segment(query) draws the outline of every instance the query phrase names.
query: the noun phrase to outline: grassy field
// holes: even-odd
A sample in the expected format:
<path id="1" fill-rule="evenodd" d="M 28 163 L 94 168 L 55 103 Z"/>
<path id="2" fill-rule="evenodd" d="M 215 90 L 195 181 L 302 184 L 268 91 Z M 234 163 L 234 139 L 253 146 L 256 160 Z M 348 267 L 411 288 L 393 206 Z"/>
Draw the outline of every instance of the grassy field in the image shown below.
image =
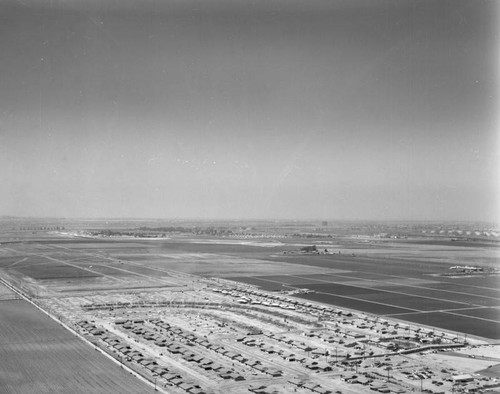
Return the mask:
<path id="1" fill-rule="evenodd" d="M 153 392 L 153 389 L 141 382 L 48 317 L 24 300 L 0 301 L 0 393 L 35 394 L 72 393 L 77 394 L 100 393 L 129 393 L 133 394 Z"/>

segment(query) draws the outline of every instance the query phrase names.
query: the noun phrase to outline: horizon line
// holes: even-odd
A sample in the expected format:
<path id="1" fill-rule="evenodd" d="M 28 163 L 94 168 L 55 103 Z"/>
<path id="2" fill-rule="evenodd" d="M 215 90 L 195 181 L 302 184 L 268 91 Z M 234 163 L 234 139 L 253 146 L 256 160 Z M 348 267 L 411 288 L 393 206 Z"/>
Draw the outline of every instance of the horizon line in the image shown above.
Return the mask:
<path id="1" fill-rule="evenodd" d="M 135 221 L 190 221 L 213 222 L 221 221 L 238 222 L 250 222 L 254 221 L 261 222 L 295 222 L 299 223 L 310 222 L 329 222 L 333 223 L 338 222 L 377 222 L 381 223 L 388 222 L 402 222 L 425 223 L 480 223 L 485 224 L 500 225 L 500 221 L 490 221 L 478 219 L 474 220 L 466 219 L 445 219 L 441 220 L 437 219 L 382 219 L 342 218 L 285 218 L 237 218 L 233 217 L 209 218 L 179 217 L 80 217 L 58 216 L 33 216 L 9 215 L 0 215 L 0 219 L 32 219 L 55 220 L 93 220 L 97 221 L 101 220 L 124 221 L 128 220 Z"/>

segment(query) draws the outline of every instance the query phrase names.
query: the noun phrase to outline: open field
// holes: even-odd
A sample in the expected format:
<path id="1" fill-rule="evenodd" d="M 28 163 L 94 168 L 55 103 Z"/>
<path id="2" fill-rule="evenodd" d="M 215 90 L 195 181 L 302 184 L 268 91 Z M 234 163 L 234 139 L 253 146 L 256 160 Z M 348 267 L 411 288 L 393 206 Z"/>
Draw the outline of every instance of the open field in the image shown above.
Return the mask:
<path id="1" fill-rule="evenodd" d="M 0 393 L 86 393 L 138 393 L 153 392 L 153 389 L 144 384 L 96 351 L 24 300 L 0 301 L 0 373 Z"/>

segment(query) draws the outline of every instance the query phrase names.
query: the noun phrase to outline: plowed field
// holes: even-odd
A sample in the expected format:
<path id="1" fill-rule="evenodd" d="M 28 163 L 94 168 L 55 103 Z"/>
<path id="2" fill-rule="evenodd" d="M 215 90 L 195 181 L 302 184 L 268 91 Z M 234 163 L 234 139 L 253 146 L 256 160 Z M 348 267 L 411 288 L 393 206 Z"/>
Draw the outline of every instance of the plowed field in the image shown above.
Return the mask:
<path id="1" fill-rule="evenodd" d="M 153 390 L 88 345 L 24 300 L 8 300 L 0 302 L 0 392 L 16 394 L 51 394 L 55 393 L 76 394 L 103 393 L 145 393 Z"/>

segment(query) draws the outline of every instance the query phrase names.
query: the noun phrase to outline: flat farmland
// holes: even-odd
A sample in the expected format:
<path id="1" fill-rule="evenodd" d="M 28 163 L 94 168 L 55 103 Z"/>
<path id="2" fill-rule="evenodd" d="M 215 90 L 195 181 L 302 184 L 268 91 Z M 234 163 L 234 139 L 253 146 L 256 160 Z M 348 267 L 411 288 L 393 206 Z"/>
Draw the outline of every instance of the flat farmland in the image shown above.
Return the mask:
<path id="1" fill-rule="evenodd" d="M 454 313 L 467 316 L 477 317 L 482 319 L 491 320 L 495 321 L 500 323 L 500 308 L 476 308 L 474 309 L 470 309 L 454 311 Z"/>
<path id="2" fill-rule="evenodd" d="M 122 277 L 126 276 L 130 277 L 137 276 L 154 276 L 158 277 L 169 276 L 168 272 L 162 271 L 162 270 L 129 264 L 118 264 L 114 263 L 100 264 L 92 263 L 94 264 L 88 267 L 93 271 L 114 277 Z"/>
<path id="3" fill-rule="evenodd" d="M 389 293 L 385 294 L 375 293 L 352 293 L 352 289 L 348 291 L 344 288 L 343 295 L 338 295 L 335 290 L 338 284 L 321 285 L 323 290 L 327 288 L 328 292 L 324 291 L 300 295 L 296 297 L 341 307 L 389 317 L 395 317 L 399 319 L 432 326 L 461 332 L 472 335 L 493 339 L 500 339 L 500 323 L 492 321 L 499 316 L 496 308 L 465 310 L 470 305 L 450 302 L 437 299 L 432 299 L 414 296 L 405 296 Z M 262 279 L 258 279 L 259 282 L 251 283 L 258 285 L 263 284 L 262 289 L 271 291 L 279 289 L 279 284 L 266 282 Z M 442 310 L 456 313 L 452 315 L 436 312 Z M 312 289 L 315 285 L 306 285 L 302 286 L 296 285 L 295 288 L 307 287 Z M 241 280 L 248 284 L 250 278 L 245 278 Z"/>
<path id="4" fill-rule="evenodd" d="M 298 286 L 303 286 L 317 284 L 321 284 L 325 282 L 322 280 L 309 279 L 305 277 L 296 275 L 269 275 L 267 276 L 260 276 L 255 278 L 269 282 L 273 282 L 281 284 L 291 285 Z M 321 275 L 317 275 L 321 277 Z"/>
<path id="5" fill-rule="evenodd" d="M 286 291 L 307 288 L 316 292 L 303 295 L 299 297 L 350 309 L 402 319 L 423 315 L 446 312 L 460 317 L 461 327 L 470 334 L 491 338 L 496 329 L 495 309 L 486 309 L 500 306 L 500 291 L 497 277 L 450 277 L 450 267 L 458 262 L 477 261 L 495 262 L 496 248 L 487 248 L 447 245 L 431 245 L 415 243 L 361 244 L 338 245 L 338 241 L 324 247 L 342 249 L 342 253 L 326 254 L 310 254 L 290 253 L 297 245 L 275 243 L 249 244 L 242 241 L 221 239 L 219 243 L 207 237 L 192 238 L 181 237 L 177 239 L 147 240 L 54 239 L 50 242 L 9 245 L 9 250 L 19 255 L 0 255 L 0 265 L 8 272 L 17 271 L 45 285 L 48 280 L 54 288 L 64 281 L 64 292 L 92 290 L 98 285 L 104 289 L 177 286 L 175 278 L 187 274 L 198 276 L 223 278 L 257 286 L 266 291 Z M 448 322 L 439 325 L 438 318 L 428 318 L 436 327 L 447 328 Z"/>
<path id="6" fill-rule="evenodd" d="M 497 276 L 483 277 L 463 277 L 443 278 L 443 280 L 447 282 L 458 283 L 463 285 L 474 286 L 496 290 L 498 292 L 500 292 L 500 276 L 496 275 Z"/>
<path id="7" fill-rule="evenodd" d="M 153 392 L 153 389 L 140 381 L 88 345 L 24 300 L 0 301 L 0 392 L 16 394 L 35 393 L 39 394 L 66 393 L 82 394 L 91 393 L 138 393 Z"/>
<path id="8" fill-rule="evenodd" d="M 487 297 L 500 298 L 500 289 L 488 288 L 475 285 L 466 284 L 460 283 L 456 283 L 449 281 L 443 281 L 431 284 L 426 284 L 425 287 L 432 289 L 439 289 L 444 291 L 457 292 L 461 292 L 473 295 L 477 295 Z"/>
<path id="9" fill-rule="evenodd" d="M 341 307 L 379 315 L 385 315 L 409 313 L 414 311 L 410 309 L 402 308 L 391 305 L 386 305 L 379 303 L 359 300 L 352 298 L 339 296 L 331 294 L 319 293 L 310 293 L 296 296 L 304 299 L 324 303 Z"/>
<path id="10" fill-rule="evenodd" d="M 372 302 L 376 302 L 393 305 L 415 310 L 426 311 L 447 310 L 464 308 L 468 306 L 468 304 L 444 301 L 443 300 L 425 297 L 403 295 L 399 293 L 383 292 L 384 293 L 370 294 L 364 294 L 356 298 L 367 300 Z"/>
<path id="11" fill-rule="evenodd" d="M 498 267 L 498 263 L 500 254 L 498 246 L 485 248 L 480 246 L 460 247 L 426 245 L 400 241 L 402 242 L 371 245 L 363 250 L 343 249 L 341 254 L 319 255 L 289 254 L 274 258 L 296 264 L 304 264 L 318 267 L 343 269 L 350 270 L 350 266 L 354 265 L 356 271 L 372 274 L 418 276 L 425 272 L 448 272 L 449 267 L 456 265 L 473 265 L 478 264 Z M 499 282 L 492 279 L 482 283 L 484 287 L 490 280 L 492 284 Z"/>
<path id="12" fill-rule="evenodd" d="M 311 283 L 321 283 L 330 282 L 337 283 L 348 282 L 352 282 L 353 280 L 357 280 L 357 275 L 360 274 L 352 271 L 349 271 L 342 275 L 329 274 L 325 273 L 325 274 L 302 275 L 301 278 L 303 281 L 303 283 L 307 283 L 311 280 Z"/>
<path id="13" fill-rule="evenodd" d="M 414 261 L 393 257 L 383 257 L 378 255 L 370 256 L 366 255 L 362 256 L 326 255 L 301 255 L 293 256 L 286 255 L 278 257 L 271 258 L 278 261 L 315 267 L 349 270 L 358 272 L 363 275 L 372 278 L 382 275 L 392 275 L 410 277 L 420 277 L 423 272 L 446 272 L 450 266 L 449 262 L 445 262 L 433 261 L 429 262 L 419 261 Z"/>
<path id="14" fill-rule="evenodd" d="M 51 262 L 41 263 L 33 265 L 16 266 L 15 270 L 26 276 L 36 279 L 50 279 L 83 278 L 96 277 L 100 275 L 77 267 Z"/>
<path id="15" fill-rule="evenodd" d="M 101 264 L 93 262 L 91 262 L 86 264 L 86 266 L 94 272 L 101 274 L 110 276 L 115 277 L 130 276 L 131 274 L 132 273 L 126 271 L 115 268 L 108 265 Z"/>
<path id="16" fill-rule="evenodd" d="M 241 244 L 233 243 L 235 244 L 205 242 L 209 239 L 200 238 L 198 239 L 187 239 L 182 242 L 170 241 L 163 242 L 159 240 L 155 246 L 154 244 L 155 253 L 170 253 L 174 251 L 180 251 L 184 253 L 197 253 L 201 252 L 215 254 L 221 253 L 228 254 L 234 254 L 238 256 L 249 255 L 256 257 L 258 255 L 267 256 L 272 250 L 283 246 L 277 245 L 274 247 L 265 247 L 241 243 Z"/>
<path id="17" fill-rule="evenodd" d="M 370 281 L 356 281 L 359 285 L 355 286 L 341 282 L 334 281 L 336 277 L 324 275 L 324 280 L 311 280 L 301 277 L 284 275 L 282 276 L 261 276 L 251 278 L 254 284 L 264 284 L 265 289 L 279 289 L 280 285 L 298 288 L 307 288 L 319 293 L 350 297 L 355 299 L 392 305 L 405 308 L 426 311 L 464 308 L 471 305 L 480 306 L 496 306 L 500 304 L 500 299 L 475 296 L 468 294 L 445 292 L 418 287 L 410 286 L 387 285 L 381 281 L 374 282 Z M 251 284 L 250 278 L 231 278 L 235 280 Z"/>
<path id="18" fill-rule="evenodd" d="M 268 258 L 282 262 L 325 269 L 322 273 L 259 276 L 255 275 L 252 279 L 256 285 L 263 284 L 262 288 L 268 290 L 278 290 L 281 284 L 285 290 L 289 287 L 297 289 L 307 288 L 316 292 L 298 296 L 303 298 L 370 313 L 396 317 L 403 320 L 413 321 L 446 329 L 463 330 L 464 333 L 494 339 L 500 338 L 496 307 L 500 306 L 499 276 L 449 276 L 450 261 L 439 256 L 423 261 L 421 256 L 414 260 L 409 259 L 405 250 L 405 258 L 399 258 L 393 250 L 386 256 L 381 255 L 382 250 L 378 249 L 373 255 L 369 249 L 364 256 L 343 254 L 325 255 L 294 255 L 272 256 Z M 440 317 L 453 320 L 456 316 L 457 328 L 448 321 L 440 321 Z M 250 278 L 231 278 L 251 284 Z M 458 253 L 456 248 L 451 250 L 447 244 L 445 252 Z M 462 247 L 463 253 L 472 253 L 467 247 Z M 427 254 L 432 252 L 426 249 Z"/>
<path id="19" fill-rule="evenodd" d="M 500 298 L 477 295 L 466 292 L 466 289 L 460 288 L 460 287 L 455 291 L 438 290 L 426 288 L 425 285 L 421 287 L 390 285 L 383 285 L 376 288 L 383 290 L 385 289 L 402 294 L 453 301 L 460 303 L 482 306 L 500 306 Z"/>
<path id="20" fill-rule="evenodd" d="M 456 313 L 442 312 L 429 312 L 427 313 L 422 313 L 406 314 L 397 316 L 399 319 L 415 323 L 429 326 L 442 328 L 448 330 L 462 334 L 466 334 L 498 340 L 500 337 L 500 323 L 473 318 Z"/>
<path id="21" fill-rule="evenodd" d="M 347 278 L 343 275 L 309 275 L 305 277 L 286 275 L 231 278 L 231 279 L 260 286 L 265 290 L 278 290 L 291 288 L 306 288 L 315 291 L 298 297 L 337 306 L 385 316 L 392 316 L 404 320 L 425 319 L 422 323 L 446 329 L 451 328 L 449 321 L 440 322 L 439 318 L 448 315 L 436 314 L 429 314 L 444 311 L 455 312 L 460 325 L 455 328 L 469 334 L 494 339 L 500 338 L 500 333 L 497 322 L 490 316 L 496 316 L 497 308 L 474 308 L 470 307 L 496 306 L 500 304 L 500 298 L 488 296 L 476 295 L 472 293 L 476 289 L 482 294 L 482 288 L 470 286 L 464 290 L 461 285 L 448 286 L 448 290 L 441 290 L 425 288 L 430 284 L 425 280 L 420 281 L 416 279 L 406 286 L 407 278 L 401 278 L 401 284 L 396 284 L 394 276 L 387 277 L 385 282 L 382 275 L 367 275 L 361 272 L 357 281 L 352 281 L 358 276 L 356 271 L 352 271 Z M 440 283 L 429 283 L 438 288 Z M 317 278 L 312 280 L 308 278 Z"/>
<path id="22" fill-rule="evenodd" d="M 277 282 L 255 277 L 230 277 L 229 279 L 235 281 L 252 285 L 257 286 L 261 289 L 267 291 L 280 291 L 287 287 L 286 290 L 294 290 L 290 286 Z"/>

